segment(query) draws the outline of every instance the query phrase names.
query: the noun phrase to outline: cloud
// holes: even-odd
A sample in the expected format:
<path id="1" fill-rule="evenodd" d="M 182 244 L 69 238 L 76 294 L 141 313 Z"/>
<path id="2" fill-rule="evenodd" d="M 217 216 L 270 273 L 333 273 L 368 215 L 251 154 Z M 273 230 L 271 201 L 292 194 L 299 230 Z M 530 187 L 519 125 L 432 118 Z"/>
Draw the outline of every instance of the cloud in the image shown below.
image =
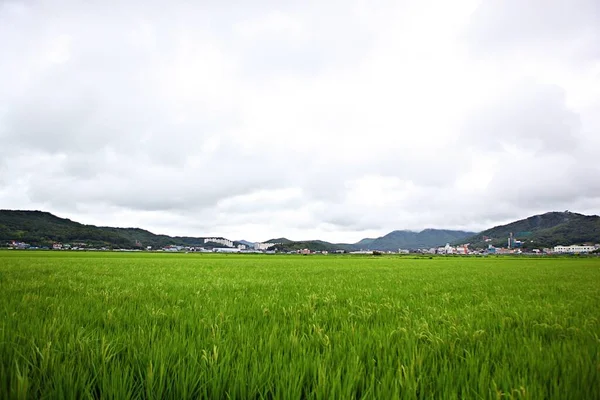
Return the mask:
<path id="1" fill-rule="evenodd" d="M 55 1 L 12 1 L 0 3 L 0 53 L 10 54 L 9 62 L 0 63 L 0 200 L 1 208 L 44 209 L 79 221 L 104 225 L 137 226 L 174 235 L 218 235 L 259 241 L 284 235 L 293 239 L 320 238 L 335 241 L 356 241 L 365 236 L 379 236 L 393 229 L 422 229 L 428 227 L 476 229 L 554 209 L 599 213 L 595 147 L 599 144 L 600 83 L 596 2 L 540 2 L 415 1 L 278 3 L 263 1 L 229 7 L 215 2 L 164 4 L 155 1 L 122 3 Z"/>
<path id="2" fill-rule="evenodd" d="M 490 101 L 477 108 L 467 121 L 464 131 L 468 138 L 472 140 L 474 144 L 490 150 L 504 151 L 511 147 L 525 147 L 538 153 L 549 152 L 564 152 L 571 153 L 576 152 L 585 145 L 581 134 L 581 122 L 578 114 L 567 107 L 564 89 L 554 85 L 538 84 L 529 80 L 521 81 L 494 94 Z"/>
<path id="3" fill-rule="evenodd" d="M 529 52 L 529 57 L 558 58 L 597 59 L 600 55 L 600 28 L 597 21 L 600 17 L 600 6 L 596 0 L 533 0 L 525 2 L 514 0 L 503 1 L 499 0 L 483 1 L 472 15 L 471 23 L 466 27 L 469 40 L 477 51 L 490 55 L 496 52 Z"/>

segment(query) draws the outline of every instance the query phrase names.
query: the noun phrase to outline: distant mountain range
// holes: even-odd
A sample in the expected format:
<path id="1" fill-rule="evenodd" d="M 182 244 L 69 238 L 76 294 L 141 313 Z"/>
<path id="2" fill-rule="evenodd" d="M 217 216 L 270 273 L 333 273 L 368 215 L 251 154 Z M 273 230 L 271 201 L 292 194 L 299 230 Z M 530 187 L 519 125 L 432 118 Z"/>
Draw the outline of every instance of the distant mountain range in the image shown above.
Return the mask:
<path id="1" fill-rule="evenodd" d="M 369 238 L 361 240 L 355 244 L 356 247 L 368 250 L 399 251 L 397 249 L 409 249 L 428 248 L 440 246 L 450 243 L 463 240 L 476 234 L 476 232 L 453 230 L 426 229 L 419 232 L 404 230 L 398 230 L 391 232 L 384 236 L 374 239 Z"/>
<path id="2" fill-rule="evenodd" d="M 132 248 L 150 246 L 154 248 L 163 247 L 169 245 L 177 245 L 198 246 L 203 245 L 203 238 L 185 237 L 173 237 L 165 235 L 157 235 L 145 230 L 137 228 L 125 228 L 99 227 L 92 225 L 86 225 L 56 216 L 47 212 L 35 211 L 0 210 L 0 245 L 12 240 L 19 241 L 39 246 L 48 246 L 55 242 L 68 243 L 85 243 L 92 246 L 109 246 L 119 248 Z"/>
<path id="3" fill-rule="evenodd" d="M 474 247 L 484 248 L 491 244 L 497 246 L 506 246 L 508 236 L 512 232 L 515 239 L 522 241 L 524 248 L 549 247 L 560 244 L 589 243 L 600 243 L 600 216 L 589 216 L 568 212 L 550 212 L 489 229 L 480 233 L 452 230 L 428 229 L 418 232 L 403 230 L 396 230 L 378 238 L 366 238 L 356 243 L 332 243 L 320 240 L 294 241 L 284 238 L 270 239 L 269 243 L 277 243 L 274 248 L 282 251 L 297 250 L 306 248 L 315 251 L 329 251 L 342 250 L 346 251 L 365 250 L 397 251 L 399 249 L 412 249 L 442 246 L 447 243 L 456 244 L 469 243 Z M 203 237 L 192 237 L 160 235 L 138 228 L 99 227 L 92 225 L 86 225 L 56 216 L 47 212 L 35 211 L 0 210 L 0 246 L 10 241 L 20 241 L 39 246 L 48 246 L 55 242 L 68 243 L 84 243 L 95 247 L 108 246 L 118 248 L 130 248 L 151 246 L 157 248 L 172 245 L 195 246 L 205 246 Z M 253 242 L 241 240 L 236 242 L 252 246 Z"/>
<path id="4" fill-rule="evenodd" d="M 277 238 L 266 241 L 266 243 L 274 243 L 276 244 L 272 249 L 283 251 L 290 251 L 306 249 L 313 251 L 337 251 L 335 250 L 353 251 L 358 249 L 355 245 L 342 243 L 332 243 L 320 240 L 293 241 L 286 238 Z"/>
<path id="5" fill-rule="evenodd" d="M 566 211 L 564 212 L 550 212 L 520 220 L 504 225 L 491 228 L 464 240 L 475 247 L 485 247 L 490 244 L 497 246 L 507 246 L 508 238 L 511 233 L 516 240 L 522 241 L 522 248 L 541 248 L 562 245 L 589 243 L 600 243 L 600 217 L 595 215 L 591 216 Z"/>
<path id="6" fill-rule="evenodd" d="M 339 243 L 332 243 L 319 240 L 301 241 L 292 241 L 286 238 L 271 239 L 267 242 L 279 244 L 275 248 L 282 250 L 298 250 L 306 248 L 315 251 L 345 250 L 345 251 L 368 250 L 393 251 L 397 252 L 400 249 L 409 249 L 428 248 L 439 246 L 472 236 L 477 233 L 471 232 L 448 230 L 427 229 L 419 232 L 404 230 L 399 230 L 391 232 L 379 238 L 366 238 L 356 243 L 351 244 Z"/>

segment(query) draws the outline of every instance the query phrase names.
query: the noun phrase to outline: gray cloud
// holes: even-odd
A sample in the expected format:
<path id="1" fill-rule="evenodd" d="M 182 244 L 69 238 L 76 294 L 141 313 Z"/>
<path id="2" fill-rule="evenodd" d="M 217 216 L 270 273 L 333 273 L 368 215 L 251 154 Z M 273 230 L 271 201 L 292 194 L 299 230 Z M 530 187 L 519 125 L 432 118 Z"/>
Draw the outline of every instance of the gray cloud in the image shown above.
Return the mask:
<path id="1" fill-rule="evenodd" d="M 215 2 L 173 4 L 166 8 L 161 2 L 82 2 L 60 1 L 13 1 L 0 3 L 0 53 L 11 55 L 0 67 L 0 208 L 45 209 L 90 224 L 138 226 L 170 234 L 216 234 L 259 241 L 278 236 L 351 241 L 396 229 L 449 228 L 480 229 L 532 213 L 560 209 L 599 213 L 600 186 L 593 145 L 599 144 L 600 77 L 590 61 L 598 57 L 598 5 L 590 0 L 568 7 L 563 2 L 484 2 L 473 14 L 467 4 L 439 2 L 436 14 L 419 2 L 380 2 L 378 8 L 367 2 L 242 2 L 231 8 Z"/>
<path id="2" fill-rule="evenodd" d="M 498 51 L 505 52 L 528 50 L 538 57 L 574 57 L 587 59 L 600 57 L 600 4 L 594 0 L 531 0 L 526 2 L 515 0 L 504 1 L 500 0 L 483 1 L 473 15 L 467 31 L 467 38 L 479 52 L 492 54 Z"/>
<path id="3" fill-rule="evenodd" d="M 531 81 L 527 80 L 505 89 L 495 95 L 488 104 L 484 104 L 477 108 L 464 127 L 464 131 L 468 138 L 476 145 L 492 150 L 502 151 L 506 146 L 525 147 L 536 152 L 545 152 L 549 151 L 573 153 L 585 146 L 581 136 L 581 122 L 578 115 L 567 107 L 565 103 L 566 98 L 564 89 L 553 85 L 537 84 Z"/>

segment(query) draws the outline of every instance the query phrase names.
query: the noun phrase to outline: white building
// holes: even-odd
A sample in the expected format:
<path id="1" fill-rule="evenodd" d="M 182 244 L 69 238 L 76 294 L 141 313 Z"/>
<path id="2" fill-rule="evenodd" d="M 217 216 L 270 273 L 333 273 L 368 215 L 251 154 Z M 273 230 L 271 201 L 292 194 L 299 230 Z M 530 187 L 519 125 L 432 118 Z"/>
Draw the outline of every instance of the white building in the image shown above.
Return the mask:
<path id="1" fill-rule="evenodd" d="M 241 250 L 237 248 L 216 248 L 212 250 L 214 251 L 212 252 L 223 253 L 239 253 Z"/>
<path id="2" fill-rule="evenodd" d="M 206 238 L 204 239 L 204 243 L 208 243 L 211 242 L 220 244 L 225 246 L 232 247 L 233 247 L 233 242 L 230 240 L 223 238 L 218 238 L 215 237 L 211 238 Z"/>
<path id="3" fill-rule="evenodd" d="M 266 250 L 275 245 L 274 243 L 262 243 L 256 242 L 258 243 L 254 243 L 254 249 L 257 250 Z"/>
<path id="4" fill-rule="evenodd" d="M 442 247 L 438 247 L 436 251 L 438 255 L 439 254 L 451 254 L 455 253 L 455 248 L 454 248 L 447 243 L 446 246 Z"/>
<path id="5" fill-rule="evenodd" d="M 560 245 L 554 247 L 554 253 L 588 253 L 596 250 L 597 248 L 596 246 L 586 245 L 578 245 L 564 246 Z"/>

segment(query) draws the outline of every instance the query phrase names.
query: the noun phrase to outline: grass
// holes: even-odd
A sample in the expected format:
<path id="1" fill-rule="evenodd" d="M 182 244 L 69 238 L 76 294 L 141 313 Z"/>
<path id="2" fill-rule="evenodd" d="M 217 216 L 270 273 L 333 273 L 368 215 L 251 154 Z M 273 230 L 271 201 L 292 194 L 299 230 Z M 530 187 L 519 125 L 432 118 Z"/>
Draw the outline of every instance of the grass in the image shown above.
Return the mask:
<path id="1" fill-rule="evenodd" d="M 502 258 L 426 258 L 323 256 L 261 256 L 186 254 L 136 254 L 0 251 L 0 399 L 132 398 L 163 399 L 204 398 L 313 398 L 317 399 L 348 398 L 600 399 L 600 259 Z"/>

